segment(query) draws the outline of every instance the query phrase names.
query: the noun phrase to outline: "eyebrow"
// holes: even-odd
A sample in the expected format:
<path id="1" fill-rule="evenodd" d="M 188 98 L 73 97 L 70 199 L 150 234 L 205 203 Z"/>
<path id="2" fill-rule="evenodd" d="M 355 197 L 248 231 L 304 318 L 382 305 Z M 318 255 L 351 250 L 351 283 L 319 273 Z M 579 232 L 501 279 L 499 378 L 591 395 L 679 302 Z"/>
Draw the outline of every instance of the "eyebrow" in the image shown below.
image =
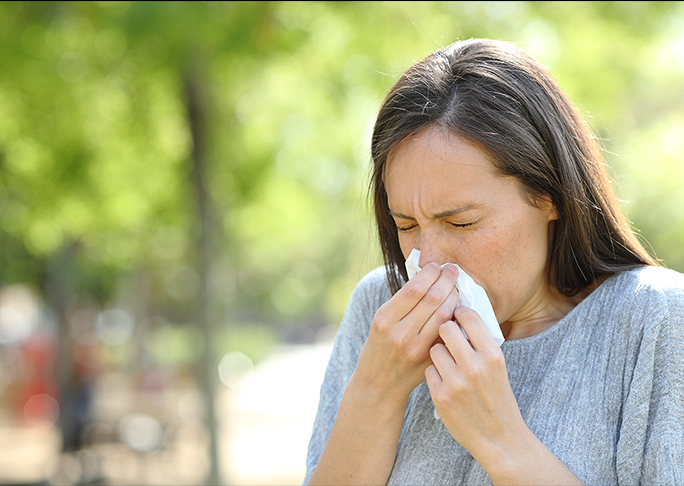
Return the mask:
<path id="1" fill-rule="evenodd" d="M 481 208 L 483 206 L 480 204 L 469 204 L 467 205 L 448 210 L 435 214 L 430 217 L 431 220 L 434 220 L 455 215 L 472 210 Z M 393 211 L 390 208 L 389 214 L 393 217 L 401 219 L 410 220 L 415 220 L 415 218 L 404 214 Z"/>

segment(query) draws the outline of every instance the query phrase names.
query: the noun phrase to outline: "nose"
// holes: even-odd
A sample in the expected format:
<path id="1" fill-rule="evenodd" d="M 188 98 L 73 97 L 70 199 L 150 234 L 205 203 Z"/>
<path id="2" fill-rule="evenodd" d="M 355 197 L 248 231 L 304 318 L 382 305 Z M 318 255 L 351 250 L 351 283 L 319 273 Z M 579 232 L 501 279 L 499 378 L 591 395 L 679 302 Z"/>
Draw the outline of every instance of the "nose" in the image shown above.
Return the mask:
<path id="1" fill-rule="evenodd" d="M 419 266 L 422 268 L 429 263 L 432 262 L 442 265 L 449 262 L 448 258 L 436 243 L 430 236 L 424 233 L 421 235 L 419 248 L 420 252 Z"/>

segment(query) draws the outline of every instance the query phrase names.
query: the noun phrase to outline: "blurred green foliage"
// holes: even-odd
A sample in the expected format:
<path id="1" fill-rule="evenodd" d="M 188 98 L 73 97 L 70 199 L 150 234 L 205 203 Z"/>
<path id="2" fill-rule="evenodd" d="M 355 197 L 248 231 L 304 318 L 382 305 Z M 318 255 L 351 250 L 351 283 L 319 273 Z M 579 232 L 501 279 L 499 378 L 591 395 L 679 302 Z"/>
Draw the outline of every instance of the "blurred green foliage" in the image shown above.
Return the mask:
<path id="1" fill-rule="evenodd" d="M 339 320 L 355 283 L 367 271 L 380 263 L 367 200 L 370 131 L 380 102 L 400 72 L 438 47 L 470 36 L 509 40 L 527 48 L 548 66 L 604 142 L 617 189 L 629 216 L 668 266 L 684 271 L 684 163 L 684 4 L 676 2 L 0 2 L 0 279 L 7 283 L 25 282 L 43 290 L 50 263 L 69 247 L 76 255 L 68 276 L 75 295 L 92 299 L 105 306 L 123 302 L 140 318 L 157 315 L 177 324 L 192 322 L 191 306 L 199 289 L 193 266 L 198 228 L 193 189 L 189 181 L 191 142 L 183 83 L 188 73 L 199 74 L 206 99 L 207 183 L 211 197 L 214 234 L 210 286 L 214 303 L 213 317 L 221 323 L 251 322 L 316 328 Z M 191 359 L 182 329 L 177 337 L 160 334 L 152 349 L 178 349 L 182 359 Z"/>

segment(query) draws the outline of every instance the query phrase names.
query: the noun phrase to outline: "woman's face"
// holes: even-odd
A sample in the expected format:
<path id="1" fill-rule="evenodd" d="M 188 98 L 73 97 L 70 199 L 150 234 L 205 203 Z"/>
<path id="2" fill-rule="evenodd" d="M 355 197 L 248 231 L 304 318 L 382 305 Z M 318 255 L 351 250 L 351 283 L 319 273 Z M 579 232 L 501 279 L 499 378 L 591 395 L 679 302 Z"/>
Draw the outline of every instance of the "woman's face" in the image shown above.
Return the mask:
<path id="1" fill-rule="evenodd" d="M 527 318 L 541 318 L 540 312 L 554 298 L 546 277 L 550 223 L 559 217 L 552 203 L 541 201 L 538 208 L 527 203 L 514 179 L 499 176 L 482 151 L 464 140 L 438 128 L 431 128 L 404 142 L 388 161 L 385 181 L 390 211 L 398 229 L 398 237 L 405 259 L 413 248 L 421 250 L 420 267 L 432 261 L 441 264 L 449 262 L 459 264 L 487 293 L 500 323 L 523 321 Z"/>

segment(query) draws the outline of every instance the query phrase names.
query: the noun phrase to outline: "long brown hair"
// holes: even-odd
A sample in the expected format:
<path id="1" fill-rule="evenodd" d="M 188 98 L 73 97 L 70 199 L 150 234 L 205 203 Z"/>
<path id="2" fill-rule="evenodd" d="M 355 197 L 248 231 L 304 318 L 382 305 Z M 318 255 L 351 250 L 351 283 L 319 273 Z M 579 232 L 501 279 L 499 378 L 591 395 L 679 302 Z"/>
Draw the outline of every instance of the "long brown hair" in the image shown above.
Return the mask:
<path id="1" fill-rule="evenodd" d="M 404 140 L 430 127 L 441 127 L 481 148 L 501 175 L 514 177 L 531 205 L 543 197 L 550 198 L 561 216 L 554 224 L 548 267 L 550 282 L 564 295 L 573 295 L 591 283 L 599 276 L 644 265 L 656 265 L 655 261 L 640 244 L 619 206 L 610 184 L 599 147 L 591 131 L 544 66 L 522 50 L 506 42 L 481 39 L 472 39 L 455 43 L 431 54 L 404 73 L 391 89 L 381 107 L 374 129 L 371 149 L 374 168 L 371 184 L 378 232 L 391 290 L 396 292 L 407 277 L 394 219 L 390 216 L 384 180 L 386 165 L 393 152 Z"/>

